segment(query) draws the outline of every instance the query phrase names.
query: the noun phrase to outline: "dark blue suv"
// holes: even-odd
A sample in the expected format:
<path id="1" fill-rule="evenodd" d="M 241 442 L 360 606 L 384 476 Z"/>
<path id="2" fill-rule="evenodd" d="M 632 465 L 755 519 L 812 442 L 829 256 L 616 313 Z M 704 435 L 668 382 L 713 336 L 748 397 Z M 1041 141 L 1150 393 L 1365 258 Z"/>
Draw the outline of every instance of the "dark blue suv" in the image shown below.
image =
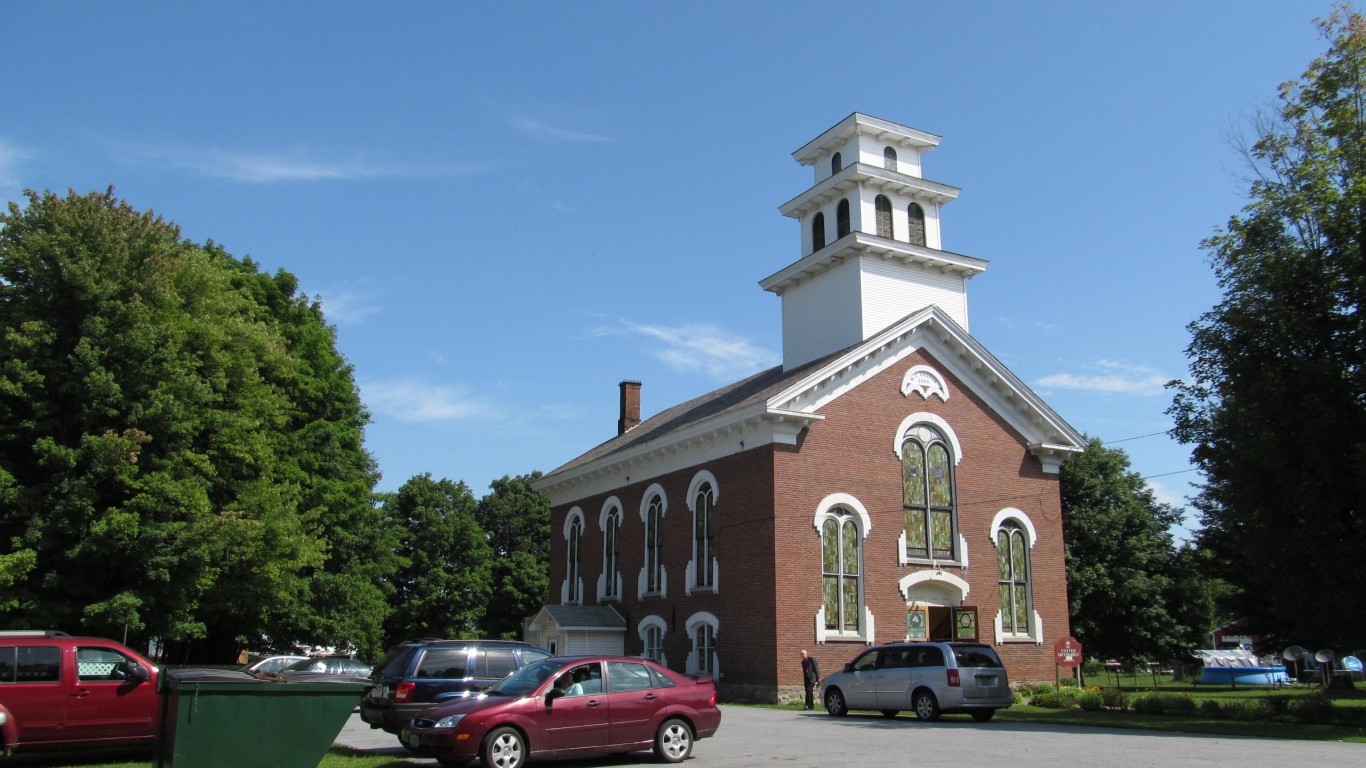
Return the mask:
<path id="1" fill-rule="evenodd" d="M 402 643 L 390 650 L 371 675 L 374 684 L 361 703 L 361 718 L 373 728 L 380 728 L 397 735 L 416 713 L 434 705 L 481 692 L 511 672 L 525 665 L 552 656 L 548 651 L 526 643 L 503 640 L 456 640 L 422 639 Z"/>

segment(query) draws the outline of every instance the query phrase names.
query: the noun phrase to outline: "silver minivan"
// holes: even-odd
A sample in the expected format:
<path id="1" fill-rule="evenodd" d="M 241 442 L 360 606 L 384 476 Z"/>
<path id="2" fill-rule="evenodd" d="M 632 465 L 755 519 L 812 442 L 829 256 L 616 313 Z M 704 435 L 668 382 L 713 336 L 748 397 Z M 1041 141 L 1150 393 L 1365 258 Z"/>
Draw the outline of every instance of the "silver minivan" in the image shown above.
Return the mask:
<path id="1" fill-rule="evenodd" d="M 1011 707 L 1013 699 L 1005 667 L 994 650 L 989 645 L 960 642 L 916 642 L 891 644 L 869 649 L 844 666 L 843 671 L 826 677 L 822 682 L 820 694 L 826 709 L 832 716 L 844 716 L 851 710 L 880 711 L 885 717 L 895 717 L 900 711 L 913 710 L 920 720 L 933 721 L 942 713 L 968 712 L 977 721 L 989 721 L 997 709 Z"/>

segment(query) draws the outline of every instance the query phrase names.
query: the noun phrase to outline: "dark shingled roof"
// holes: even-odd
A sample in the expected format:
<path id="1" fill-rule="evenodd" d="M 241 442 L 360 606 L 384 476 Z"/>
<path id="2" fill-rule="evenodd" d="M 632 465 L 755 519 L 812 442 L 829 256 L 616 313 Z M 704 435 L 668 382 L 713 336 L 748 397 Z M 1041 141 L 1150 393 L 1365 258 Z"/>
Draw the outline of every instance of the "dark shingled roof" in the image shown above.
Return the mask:
<path id="1" fill-rule="evenodd" d="M 546 474 L 542 481 L 572 470 L 603 457 L 657 440 L 697 422 L 731 411 L 741 410 L 756 403 L 766 401 L 832 358 L 837 357 L 848 350 L 842 350 L 787 372 L 779 365 L 663 411 L 624 433 L 605 442 Z"/>

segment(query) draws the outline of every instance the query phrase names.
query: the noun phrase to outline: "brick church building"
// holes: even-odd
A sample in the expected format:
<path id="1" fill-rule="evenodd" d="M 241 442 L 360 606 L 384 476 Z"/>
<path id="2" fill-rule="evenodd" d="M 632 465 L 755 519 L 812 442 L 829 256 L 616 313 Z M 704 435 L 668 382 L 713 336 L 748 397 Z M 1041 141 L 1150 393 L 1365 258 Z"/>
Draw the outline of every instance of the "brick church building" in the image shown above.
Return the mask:
<path id="1" fill-rule="evenodd" d="M 1054 679 L 1053 644 L 1069 634 L 1058 472 L 1062 462 L 1085 444 L 1081 436 L 969 334 L 967 284 L 988 262 L 942 249 L 941 213 L 960 190 L 922 177 L 922 159 L 941 137 L 855 112 L 795 152 L 795 160 L 814 169 L 814 185 L 779 208 L 801 224 L 800 258 L 759 283 L 782 299 L 783 364 L 640 420 L 641 384 L 623 381 L 618 435 L 545 475 L 535 486 L 552 501 L 551 604 L 528 622 L 527 637 L 563 653 L 608 650 L 652 657 L 675 669 L 712 675 L 727 698 L 771 700 L 800 688 L 799 651 L 806 648 L 829 674 L 869 645 L 910 639 L 973 639 L 993 645 L 1015 681 Z"/>

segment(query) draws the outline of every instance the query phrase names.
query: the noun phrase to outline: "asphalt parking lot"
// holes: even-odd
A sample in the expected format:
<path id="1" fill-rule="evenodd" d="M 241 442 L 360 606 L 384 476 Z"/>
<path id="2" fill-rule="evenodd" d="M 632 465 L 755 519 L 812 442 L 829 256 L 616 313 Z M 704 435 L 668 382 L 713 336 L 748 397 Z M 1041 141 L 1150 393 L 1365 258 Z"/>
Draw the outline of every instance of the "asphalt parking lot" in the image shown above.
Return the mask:
<path id="1" fill-rule="evenodd" d="M 1351 765 L 1366 762 L 1366 745 L 1174 734 L 1154 732 L 999 723 L 978 723 L 965 716 L 947 716 L 934 723 L 922 723 L 907 714 L 889 721 L 876 714 L 833 718 L 824 713 L 729 706 L 723 706 L 723 722 L 716 736 L 696 743 L 690 764 L 702 768 L 739 768 L 767 764 L 802 767 L 847 765 L 853 756 L 862 764 L 897 766 L 920 760 L 982 764 L 1008 764 L 1018 768 L 1057 768 L 1062 764 L 1123 768 L 1230 765 L 1277 768 L 1298 764 Z M 401 756 L 405 754 L 394 736 L 368 727 L 354 714 L 336 741 L 340 744 L 369 752 Z M 649 752 L 599 760 L 547 763 L 566 766 L 609 766 L 658 765 Z M 436 766 L 435 760 L 408 759 L 413 766 Z"/>

